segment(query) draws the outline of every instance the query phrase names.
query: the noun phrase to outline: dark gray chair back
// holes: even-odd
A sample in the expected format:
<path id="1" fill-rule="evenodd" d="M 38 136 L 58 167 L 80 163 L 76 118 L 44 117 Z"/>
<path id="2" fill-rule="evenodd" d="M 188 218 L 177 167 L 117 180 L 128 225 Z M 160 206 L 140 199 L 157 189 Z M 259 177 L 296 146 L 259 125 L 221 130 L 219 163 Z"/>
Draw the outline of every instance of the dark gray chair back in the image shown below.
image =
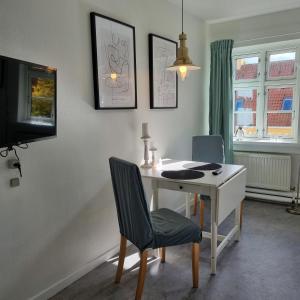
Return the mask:
<path id="1" fill-rule="evenodd" d="M 118 216 L 119 226 L 121 235 L 125 236 L 129 240 L 142 251 L 152 245 L 153 237 L 153 232 L 147 203 L 139 169 L 135 164 L 113 157 L 112 156 L 109 160 L 114 193 Z"/>
<path id="2" fill-rule="evenodd" d="M 202 136 L 194 136 L 192 142 L 192 160 L 195 161 L 214 163 L 224 163 L 224 145 L 222 137 L 219 135 L 206 135 Z"/>

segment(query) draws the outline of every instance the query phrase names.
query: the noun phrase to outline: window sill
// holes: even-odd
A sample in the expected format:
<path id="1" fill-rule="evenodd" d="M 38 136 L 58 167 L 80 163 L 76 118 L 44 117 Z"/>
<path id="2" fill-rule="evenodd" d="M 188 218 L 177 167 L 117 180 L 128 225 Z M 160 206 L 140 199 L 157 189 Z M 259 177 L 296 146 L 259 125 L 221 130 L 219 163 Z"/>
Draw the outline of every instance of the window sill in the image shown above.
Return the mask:
<path id="1" fill-rule="evenodd" d="M 244 138 L 240 139 L 234 138 L 233 141 L 234 144 L 256 144 L 268 145 L 273 144 L 271 145 L 286 144 L 297 144 L 297 142 L 295 139 L 291 139 L 273 138 Z"/>
<path id="2" fill-rule="evenodd" d="M 250 139 L 245 138 L 241 140 L 238 140 L 234 139 L 233 144 L 234 151 L 242 151 L 257 152 L 280 153 L 296 154 L 300 154 L 300 145 L 296 140 L 280 139 Z"/>

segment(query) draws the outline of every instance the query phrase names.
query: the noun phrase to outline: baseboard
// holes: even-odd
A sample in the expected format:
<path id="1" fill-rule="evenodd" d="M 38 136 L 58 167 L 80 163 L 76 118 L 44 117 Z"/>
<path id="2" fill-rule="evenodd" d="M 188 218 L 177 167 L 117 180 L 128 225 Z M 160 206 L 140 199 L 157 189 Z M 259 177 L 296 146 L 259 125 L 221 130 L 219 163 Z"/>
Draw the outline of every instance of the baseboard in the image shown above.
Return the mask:
<path id="1" fill-rule="evenodd" d="M 119 245 L 117 245 L 112 248 L 101 255 L 92 260 L 73 272 L 53 284 L 32 297 L 28 300 L 43 300 L 48 299 L 56 294 L 62 290 L 94 269 L 103 263 L 108 259 L 117 254 L 119 250 Z M 186 205 L 185 203 L 174 210 L 180 213 L 185 212 Z M 128 243 L 129 247 L 131 243 Z"/>
<path id="2" fill-rule="evenodd" d="M 116 246 L 107 251 L 103 254 L 90 261 L 81 267 L 70 274 L 63 278 L 58 281 L 29 299 L 32 300 L 43 300 L 48 299 L 56 294 L 74 282 L 94 269 L 103 263 L 109 258 L 110 258 L 118 253 L 119 249 L 119 245 L 116 245 Z"/>
<path id="3" fill-rule="evenodd" d="M 250 193 L 246 192 L 246 197 L 250 199 L 254 199 L 260 201 L 268 202 L 273 203 L 283 203 L 281 204 L 291 203 L 293 199 L 291 198 L 280 197 L 272 195 L 268 195 L 256 193 Z"/>
<path id="4" fill-rule="evenodd" d="M 295 192 L 293 191 L 285 191 L 287 192 L 270 190 L 256 188 L 246 187 L 246 196 L 250 198 L 259 199 L 265 201 L 271 202 L 286 203 L 290 203 L 295 197 Z"/>

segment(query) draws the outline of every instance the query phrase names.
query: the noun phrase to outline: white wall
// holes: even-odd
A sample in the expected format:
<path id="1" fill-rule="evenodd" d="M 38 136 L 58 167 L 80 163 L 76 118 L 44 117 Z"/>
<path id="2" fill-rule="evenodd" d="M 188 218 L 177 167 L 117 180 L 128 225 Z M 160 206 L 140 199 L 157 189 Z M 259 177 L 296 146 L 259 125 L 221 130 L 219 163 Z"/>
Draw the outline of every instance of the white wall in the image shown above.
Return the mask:
<path id="1" fill-rule="evenodd" d="M 219 23 L 209 25 L 209 37 L 210 41 L 229 38 L 234 40 L 234 47 L 238 47 L 257 44 L 295 39 L 300 38 L 300 20 L 299 18 L 300 8 L 291 10 L 253 17 Z"/>
<path id="2" fill-rule="evenodd" d="M 253 17 L 208 25 L 207 35 L 207 39 L 209 43 L 216 40 L 225 39 L 234 39 L 234 47 L 238 47 L 275 42 L 291 40 L 300 38 L 300 8 L 291 10 Z M 300 144 L 284 145 L 274 145 L 270 146 L 262 145 L 235 145 L 235 150 L 252 151 L 274 152 L 283 153 L 288 153 L 292 155 L 292 185 L 296 185 L 298 167 L 300 164 Z M 205 73 L 206 83 L 209 76 L 209 60 L 206 60 L 206 71 Z M 206 84 L 205 90 L 208 91 L 208 84 Z M 208 96 L 205 97 L 207 104 L 208 102 Z"/>
<path id="3" fill-rule="evenodd" d="M 150 131 L 162 155 L 179 159 L 191 158 L 191 136 L 203 133 L 203 72 L 195 72 L 183 83 L 179 82 L 179 108 L 174 110 L 149 110 L 148 57 L 148 33 L 155 33 L 177 40 L 180 29 L 180 10 L 166 1 L 156 0 L 25 0 L 0 0 L 0 54 L 56 67 L 58 71 L 58 135 L 55 139 L 31 144 L 29 149 L 20 152 L 24 175 L 18 188 L 9 188 L 9 179 L 17 175 L 16 171 L 6 169 L 6 159 L 0 158 L 0 299 L 25 299 L 41 293 L 41 299 L 69 281 L 62 281 L 71 274 L 70 282 L 101 261 L 117 246 L 119 239 L 118 227 L 107 159 L 113 155 L 135 161 L 141 161 L 143 150 L 140 138 L 142 121 L 149 121 Z M 93 107 L 93 90 L 89 14 L 91 10 L 134 25 L 136 29 L 138 100 L 138 109 L 125 111 L 96 111 Z M 204 24 L 191 16 L 185 16 L 185 27 L 188 34 L 190 53 L 195 63 L 204 66 L 205 38 Z M 183 196 L 163 193 L 164 204 L 175 208 L 183 204 Z M 51 286 L 49 293 L 42 293 Z"/>

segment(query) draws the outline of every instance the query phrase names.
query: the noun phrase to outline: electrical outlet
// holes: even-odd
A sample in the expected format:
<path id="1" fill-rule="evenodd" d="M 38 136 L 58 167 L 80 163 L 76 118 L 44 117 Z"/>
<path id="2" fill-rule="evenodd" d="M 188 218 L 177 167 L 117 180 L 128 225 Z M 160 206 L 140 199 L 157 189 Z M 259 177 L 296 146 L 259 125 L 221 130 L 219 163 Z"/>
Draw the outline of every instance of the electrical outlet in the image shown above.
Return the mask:
<path id="1" fill-rule="evenodd" d="M 11 179 L 10 180 L 10 187 L 16 187 L 20 185 L 20 181 L 19 178 L 13 178 Z"/>
<path id="2" fill-rule="evenodd" d="M 7 164 L 9 169 L 14 169 L 18 168 L 19 161 L 16 159 L 9 159 L 7 162 Z"/>

